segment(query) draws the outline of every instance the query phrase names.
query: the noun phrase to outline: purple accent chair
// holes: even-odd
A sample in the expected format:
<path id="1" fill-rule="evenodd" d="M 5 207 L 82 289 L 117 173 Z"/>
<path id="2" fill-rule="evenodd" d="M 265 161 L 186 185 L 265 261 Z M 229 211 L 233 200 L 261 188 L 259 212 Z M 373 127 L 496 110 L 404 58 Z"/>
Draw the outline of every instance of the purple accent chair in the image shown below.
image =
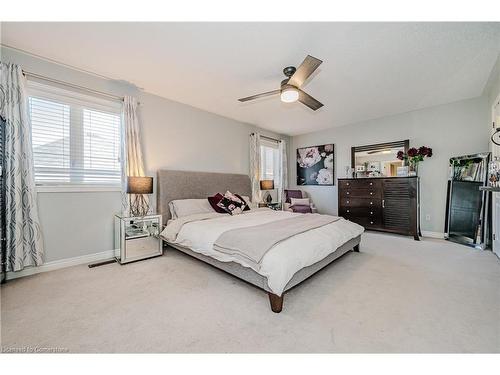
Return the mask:
<path id="1" fill-rule="evenodd" d="M 297 205 L 291 206 L 291 198 L 295 198 L 299 199 L 308 197 L 300 190 L 284 190 L 285 198 L 285 205 L 284 210 L 287 211 L 299 213 L 316 213 L 317 210 L 312 202 L 308 205 Z"/>

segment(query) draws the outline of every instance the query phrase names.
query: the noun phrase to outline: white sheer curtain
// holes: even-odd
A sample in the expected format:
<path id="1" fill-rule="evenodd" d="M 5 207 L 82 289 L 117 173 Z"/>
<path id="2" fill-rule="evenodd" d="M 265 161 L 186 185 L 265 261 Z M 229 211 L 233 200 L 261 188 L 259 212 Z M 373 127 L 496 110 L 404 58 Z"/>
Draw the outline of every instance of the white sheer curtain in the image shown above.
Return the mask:
<path id="1" fill-rule="evenodd" d="M 5 122 L 5 155 L 6 213 L 7 229 L 6 233 L 7 249 L 7 271 L 19 271 L 28 266 L 38 266 L 43 264 L 43 242 L 37 207 L 37 201 L 34 177 L 31 124 L 27 110 L 27 99 L 25 87 L 25 80 L 21 67 L 14 64 L 8 64 L 0 62 L 0 115 Z"/>
<path id="2" fill-rule="evenodd" d="M 279 145 L 280 168 L 279 175 L 278 199 L 279 203 L 284 203 L 284 190 L 288 188 L 288 174 L 287 153 L 286 140 L 280 140 Z"/>
<path id="3" fill-rule="evenodd" d="M 260 179 L 260 168 L 261 170 L 260 161 L 260 150 L 261 146 L 260 135 L 259 133 L 252 133 L 250 136 L 250 174 L 252 193 L 252 202 L 254 203 L 261 202 Z"/>
<path id="4" fill-rule="evenodd" d="M 140 130 L 137 109 L 138 104 L 136 98 L 128 96 L 124 96 L 124 102 L 123 125 L 124 129 L 123 133 L 122 150 L 122 155 L 124 155 L 122 162 L 122 187 L 123 191 L 122 196 L 122 204 L 124 212 L 128 212 L 130 208 L 128 196 L 126 193 L 127 177 L 130 176 L 139 177 L 144 176 L 144 166 L 140 141 Z"/>

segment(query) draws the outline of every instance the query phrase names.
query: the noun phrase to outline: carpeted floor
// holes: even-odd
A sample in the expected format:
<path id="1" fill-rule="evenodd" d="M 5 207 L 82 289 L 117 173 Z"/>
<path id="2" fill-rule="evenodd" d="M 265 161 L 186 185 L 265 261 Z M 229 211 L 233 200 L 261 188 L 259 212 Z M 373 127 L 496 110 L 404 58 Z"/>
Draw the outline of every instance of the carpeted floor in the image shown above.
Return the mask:
<path id="1" fill-rule="evenodd" d="M 283 313 L 275 314 L 270 311 L 267 295 L 258 289 L 174 250 L 170 250 L 162 257 L 122 266 L 115 264 L 90 269 L 83 265 L 10 281 L 1 288 L 1 334 L 3 350 L 22 346 L 66 349 L 72 352 L 500 352 L 500 261 L 489 251 L 482 252 L 441 240 L 425 239 L 419 243 L 403 236 L 368 233 L 362 238 L 361 253 L 349 253 L 286 295 Z"/>

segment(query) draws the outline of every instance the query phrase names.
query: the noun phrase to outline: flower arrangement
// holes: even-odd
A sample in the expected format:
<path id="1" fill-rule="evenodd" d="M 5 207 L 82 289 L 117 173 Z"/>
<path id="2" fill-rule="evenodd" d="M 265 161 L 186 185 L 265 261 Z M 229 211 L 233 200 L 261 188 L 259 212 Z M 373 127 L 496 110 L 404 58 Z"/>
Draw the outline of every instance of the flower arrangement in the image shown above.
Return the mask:
<path id="1" fill-rule="evenodd" d="M 422 146 L 417 149 L 413 147 L 408 150 L 406 154 L 402 151 L 397 152 L 397 159 L 407 162 L 410 168 L 410 175 L 412 171 L 416 175 L 418 163 L 422 161 L 426 158 L 432 157 L 433 153 L 432 148 L 426 146 Z"/>

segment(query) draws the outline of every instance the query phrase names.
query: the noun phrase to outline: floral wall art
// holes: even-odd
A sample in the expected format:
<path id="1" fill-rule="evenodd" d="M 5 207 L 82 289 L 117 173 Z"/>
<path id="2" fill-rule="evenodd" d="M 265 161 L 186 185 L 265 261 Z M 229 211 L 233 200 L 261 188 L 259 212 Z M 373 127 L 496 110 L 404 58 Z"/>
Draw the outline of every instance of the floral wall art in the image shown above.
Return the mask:
<path id="1" fill-rule="evenodd" d="M 297 149 L 297 185 L 323 185 L 330 186 L 334 185 L 334 144 L 326 144 L 326 145 L 307 147 Z"/>

